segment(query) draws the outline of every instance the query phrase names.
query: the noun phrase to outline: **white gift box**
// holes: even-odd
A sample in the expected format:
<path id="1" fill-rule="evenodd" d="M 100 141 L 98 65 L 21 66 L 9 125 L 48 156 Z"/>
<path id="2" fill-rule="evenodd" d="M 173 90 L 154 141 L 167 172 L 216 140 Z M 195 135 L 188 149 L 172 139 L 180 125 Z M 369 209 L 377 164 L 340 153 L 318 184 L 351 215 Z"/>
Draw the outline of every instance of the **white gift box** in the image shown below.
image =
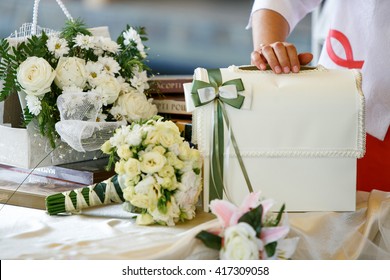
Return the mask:
<path id="1" fill-rule="evenodd" d="M 259 71 L 249 67 L 232 67 L 220 69 L 223 82 L 235 79 L 241 79 L 245 89 L 237 93 L 246 97 L 243 106 L 239 109 L 224 104 L 230 124 L 230 128 L 233 133 L 250 180 L 254 190 L 260 190 L 263 196 L 275 200 L 275 210 L 285 203 L 287 211 L 355 211 L 356 181 L 356 161 L 365 153 L 364 97 L 361 90 L 361 76 L 357 70 L 330 70 L 320 67 L 313 69 L 304 70 L 296 74 L 275 74 L 270 71 Z M 210 173 L 214 111 L 214 101 L 195 108 L 191 94 L 192 84 L 184 84 L 187 109 L 193 112 L 193 140 L 204 157 L 204 209 L 208 211 L 210 184 Z M 225 188 L 224 197 L 238 205 L 249 191 L 230 139 L 227 126 L 225 126 L 224 165 L 224 182 Z M 207 69 L 199 68 L 195 70 L 194 79 L 210 83 Z M 201 99 L 209 98 L 205 95 Z"/>

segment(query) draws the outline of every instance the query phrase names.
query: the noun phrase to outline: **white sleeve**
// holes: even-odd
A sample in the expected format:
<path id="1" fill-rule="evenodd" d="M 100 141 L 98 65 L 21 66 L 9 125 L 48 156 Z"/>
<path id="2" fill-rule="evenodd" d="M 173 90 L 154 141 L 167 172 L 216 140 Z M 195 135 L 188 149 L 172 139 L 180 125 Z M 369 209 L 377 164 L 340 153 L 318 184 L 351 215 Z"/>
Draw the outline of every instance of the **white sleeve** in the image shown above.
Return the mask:
<path id="1" fill-rule="evenodd" d="M 294 29 L 298 22 L 306 15 L 314 10 L 323 0 L 255 0 L 252 9 L 251 14 L 247 28 L 250 28 L 252 25 L 252 14 L 256 11 L 260 9 L 267 9 L 275 11 L 282 15 L 286 19 L 288 23 L 290 28 L 290 33 Z"/>

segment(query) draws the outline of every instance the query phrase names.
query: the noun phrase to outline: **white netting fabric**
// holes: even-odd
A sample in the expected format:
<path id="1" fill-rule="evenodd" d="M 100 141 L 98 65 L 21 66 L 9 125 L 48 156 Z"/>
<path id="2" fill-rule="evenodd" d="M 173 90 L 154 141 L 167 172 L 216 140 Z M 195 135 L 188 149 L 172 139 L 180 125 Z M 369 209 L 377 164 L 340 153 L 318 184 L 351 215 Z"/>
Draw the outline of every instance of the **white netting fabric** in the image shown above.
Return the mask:
<path id="1" fill-rule="evenodd" d="M 102 107 L 102 100 L 101 95 L 93 92 L 68 92 L 60 95 L 57 99 L 57 106 L 59 110 L 61 120 L 71 120 L 92 121 L 96 121 L 98 117 L 99 112 Z"/>
<path id="2" fill-rule="evenodd" d="M 60 114 L 61 121 L 57 122 L 55 127 L 57 132 L 61 137 L 61 140 L 65 142 L 70 146 L 77 151 L 83 152 L 99 150 L 102 145 L 106 141 L 112 136 L 115 129 L 121 125 L 126 124 L 122 122 L 101 122 L 97 121 L 102 107 L 102 99 L 99 94 L 92 92 L 67 92 L 60 95 L 57 99 L 57 104 Z"/>
<path id="3" fill-rule="evenodd" d="M 57 122 L 55 126 L 56 130 L 61 137 L 61 140 L 66 142 L 68 144 L 74 149 L 80 152 L 92 151 L 99 150 L 102 145 L 112 136 L 116 128 L 124 124 L 120 122 L 98 122 L 92 121 L 70 120 L 62 120 Z"/>

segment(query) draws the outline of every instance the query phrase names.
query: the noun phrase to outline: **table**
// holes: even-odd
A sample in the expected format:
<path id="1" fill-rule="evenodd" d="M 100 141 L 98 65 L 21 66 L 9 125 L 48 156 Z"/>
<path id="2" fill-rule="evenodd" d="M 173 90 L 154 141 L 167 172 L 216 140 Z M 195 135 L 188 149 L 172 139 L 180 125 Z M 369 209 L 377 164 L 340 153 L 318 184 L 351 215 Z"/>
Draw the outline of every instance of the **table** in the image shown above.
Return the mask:
<path id="1" fill-rule="evenodd" d="M 50 216 L 43 210 L 7 205 L 0 205 L 0 259 L 187 259 L 218 259 L 217 252 L 207 248 L 198 240 L 193 237 L 201 230 L 217 226 L 217 221 L 212 214 L 199 211 L 195 219 L 178 225 L 174 227 L 152 226 L 137 226 L 131 216 L 131 214 L 122 210 L 120 205 L 113 205 L 96 208 L 85 211 L 80 215 L 58 216 Z M 300 240 L 293 259 L 390 259 L 390 193 L 378 191 L 369 192 L 357 192 L 357 208 L 355 212 L 322 212 L 288 213 L 288 217 L 291 228 L 289 237 L 299 236 Z"/>

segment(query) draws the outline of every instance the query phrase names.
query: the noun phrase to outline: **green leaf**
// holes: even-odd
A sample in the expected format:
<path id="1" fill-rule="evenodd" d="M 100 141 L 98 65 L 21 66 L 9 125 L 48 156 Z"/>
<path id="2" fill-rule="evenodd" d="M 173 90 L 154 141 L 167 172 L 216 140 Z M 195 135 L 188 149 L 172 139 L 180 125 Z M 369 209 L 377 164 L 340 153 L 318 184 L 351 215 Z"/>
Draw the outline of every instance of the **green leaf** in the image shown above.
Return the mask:
<path id="1" fill-rule="evenodd" d="M 73 38 L 77 36 L 77 34 L 90 35 L 92 35 L 90 31 L 88 31 L 84 22 L 80 19 L 77 19 L 73 21 L 70 20 L 66 21 L 65 26 L 62 31 L 60 35 L 63 38 L 70 42 L 74 39 Z"/>
<path id="2" fill-rule="evenodd" d="M 219 250 L 222 248 L 222 238 L 219 236 L 203 230 L 204 231 L 199 232 L 195 237 L 200 240 L 209 248 Z"/>
<path id="3" fill-rule="evenodd" d="M 23 109 L 23 113 L 24 123 L 23 121 L 24 126 L 26 126 L 34 119 L 34 115 L 29 111 L 28 107 L 26 107 Z"/>
<path id="4" fill-rule="evenodd" d="M 275 241 L 270 243 L 265 246 L 265 250 L 268 256 L 271 257 L 275 254 L 277 245 L 277 242 Z"/>
<path id="5" fill-rule="evenodd" d="M 275 226 L 277 226 L 281 220 L 283 214 L 285 209 L 285 204 L 283 204 L 279 212 L 275 221 Z"/>
<path id="6" fill-rule="evenodd" d="M 259 206 L 253 209 L 252 209 L 243 215 L 238 221 L 239 222 L 243 222 L 248 224 L 251 225 L 258 235 L 260 234 L 262 226 L 262 218 L 263 208 L 261 204 Z"/>
<path id="7" fill-rule="evenodd" d="M 158 199 L 157 206 L 158 209 L 161 213 L 166 214 L 168 209 L 167 208 L 167 198 L 163 195 Z"/>

